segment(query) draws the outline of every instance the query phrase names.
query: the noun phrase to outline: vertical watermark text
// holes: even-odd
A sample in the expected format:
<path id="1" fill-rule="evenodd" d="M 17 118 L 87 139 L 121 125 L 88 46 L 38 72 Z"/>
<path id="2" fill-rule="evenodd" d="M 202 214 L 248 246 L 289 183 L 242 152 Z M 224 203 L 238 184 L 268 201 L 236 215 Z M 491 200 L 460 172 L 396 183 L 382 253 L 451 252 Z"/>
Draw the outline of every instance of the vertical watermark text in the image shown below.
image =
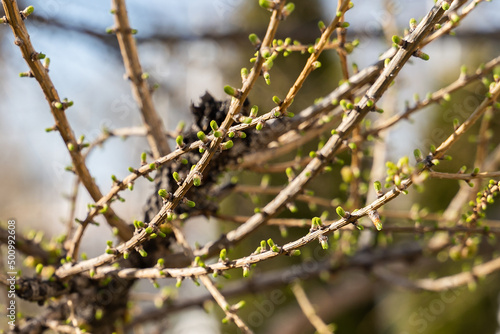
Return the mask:
<path id="1" fill-rule="evenodd" d="M 11 330 L 15 329 L 16 314 L 16 296 L 15 292 L 16 286 L 16 277 L 17 273 L 16 268 L 16 221 L 12 219 L 8 220 L 8 224 L 7 229 L 8 233 L 7 242 L 7 274 L 7 279 L 8 285 L 7 294 L 8 300 L 6 313 L 9 325 Z"/>

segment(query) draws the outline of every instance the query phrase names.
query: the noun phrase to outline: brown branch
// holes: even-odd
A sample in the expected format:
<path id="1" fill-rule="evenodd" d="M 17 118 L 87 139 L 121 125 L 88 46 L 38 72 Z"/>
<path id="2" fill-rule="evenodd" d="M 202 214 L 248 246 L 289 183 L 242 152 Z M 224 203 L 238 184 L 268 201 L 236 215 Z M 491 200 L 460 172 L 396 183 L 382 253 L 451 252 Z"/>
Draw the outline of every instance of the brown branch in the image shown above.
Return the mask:
<path id="1" fill-rule="evenodd" d="M 227 234 L 224 239 L 207 244 L 202 249 L 195 253 L 197 256 L 216 253 L 219 248 L 224 247 L 220 244 L 232 244 L 238 242 L 279 212 L 285 204 L 294 198 L 305 187 L 307 183 L 321 171 L 325 165 L 334 155 L 340 147 L 345 139 L 363 118 L 371 111 L 374 104 L 382 95 L 411 56 L 425 36 L 433 29 L 433 25 L 438 21 L 444 12 L 438 3 L 421 22 L 414 32 L 407 37 L 407 48 L 400 48 L 389 64 L 357 105 L 354 110 L 350 111 L 322 149 L 318 151 L 317 155 L 290 184 L 258 213 L 253 216 L 244 224 Z M 337 16 L 332 23 L 336 24 Z"/>
<path id="2" fill-rule="evenodd" d="M 371 253 L 361 252 L 344 261 L 334 262 L 329 258 L 324 261 L 320 261 L 312 268 L 306 264 L 292 267 L 285 270 L 274 270 L 253 276 L 247 280 L 229 284 L 222 291 L 223 295 L 227 298 L 239 296 L 246 294 L 260 293 L 275 288 L 279 288 L 292 283 L 297 280 L 308 280 L 317 277 L 322 273 L 327 272 L 334 274 L 347 270 L 355 268 L 361 268 L 366 269 L 380 263 L 389 263 L 393 261 L 410 261 L 422 255 L 422 249 L 420 245 L 414 244 L 408 244 L 401 248 L 385 249 L 380 249 Z M 212 298 L 211 294 L 207 294 L 196 298 L 182 301 L 177 301 L 171 304 L 166 304 L 160 309 L 149 309 L 133 319 L 127 326 L 129 327 L 149 321 L 153 321 L 159 319 L 172 312 L 180 311 L 193 306 L 202 306 L 203 302 Z"/>
<path id="3" fill-rule="evenodd" d="M 493 224 L 500 224 L 500 220 L 483 220 L 484 226 L 482 227 L 454 226 L 424 226 L 420 225 L 408 226 L 384 225 L 383 230 L 379 233 L 429 233 L 441 231 L 445 231 L 451 233 L 472 233 L 486 235 L 493 234 L 500 235 L 500 228 L 490 227 Z M 273 226 L 293 227 L 302 228 L 311 228 L 311 220 L 303 218 L 272 218 L 267 221 L 266 225 Z M 409 212 L 395 212 L 380 210 L 379 212 L 382 217 L 391 218 L 407 219 L 414 220 Z M 247 221 L 249 217 L 245 216 L 231 216 L 218 214 L 213 216 L 222 220 L 241 224 Z M 418 218 L 431 221 L 440 221 L 440 215 L 436 214 L 419 216 Z M 351 225 L 347 225 L 342 228 L 343 232 L 345 230 L 353 231 L 357 228 Z M 375 230 L 374 224 L 366 225 L 359 223 L 366 229 Z"/>
<path id="4" fill-rule="evenodd" d="M 425 39 L 422 46 L 424 46 L 428 44 L 437 38 L 449 33 L 454 28 L 459 25 L 459 24 L 471 11 L 475 9 L 478 4 L 485 0 L 473 0 L 470 4 L 463 8 L 460 14 L 456 14 L 455 10 L 450 10 L 450 15 L 457 15 L 458 20 L 450 18 L 447 22 L 436 31 L 434 32 Z M 462 1 L 454 1 L 459 3 L 459 5 L 463 5 L 466 1 L 460 0 Z"/>
<path id="5" fill-rule="evenodd" d="M 392 272 L 385 268 L 378 266 L 374 269 L 374 273 L 379 277 L 391 283 L 403 286 L 412 289 L 434 291 L 438 292 L 457 288 L 469 284 L 474 284 L 481 278 L 500 270 L 500 258 L 495 258 L 485 263 L 474 266 L 471 270 L 453 275 L 443 277 L 436 279 L 419 279 L 413 281 Z"/>
<path id="6" fill-rule="evenodd" d="M 214 155 L 220 148 L 221 143 L 225 136 L 216 137 L 212 135 L 210 146 L 205 152 L 199 161 L 187 176 L 182 185 L 174 192 L 172 201 L 167 201 L 157 215 L 150 221 L 148 225 L 156 228 L 166 219 L 168 215 L 179 203 L 184 197 L 193 184 L 194 176 L 202 173 Z M 136 248 L 150 238 L 144 228 L 132 238 L 123 244 L 116 248 L 116 254 L 104 254 L 96 258 L 86 261 L 81 262 L 73 266 L 68 265 L 58 268 L 57 275 L 62 276 L 69 276 L 95 267 L 97 262 L 100 265 L 111 262 L 117 259 L 119 254 L 132 249 Z M 220 131 L 224 134 L 226 134 L 233 121 L 235 116 L 241 109 L 242 105 L 260 74 L 264 60 L 264 58 L 259 51 L 255 64 L 238 94 L 238 98 L 233 98 L 227 115 L 224 121 L 220 127 Z M 285 1 L 281 1 L 273 11 L 261 48 L 266 48 L 270 46 L 280 20 L 281 12 Z M 112 199 L 114 194 L 126 187 L 125 182 L 121 182 L 112 189 L 105 198 L 101 199 L 102 202 L 106 203 Z M 151 171 L 151 165 L 142 168 L 129 175 L 129 182 Z M 187 151 L 186 148 L 181 148 L 158 160 L 164 162 Z M 87 218 L 86 222 L 94 215 L 98 213 L 97 209 L 93 209 Z M 202 142 L 199 141 L 188 146 L 190 150 L 195 145 L 201 146 Z M 156 163 L 152 166 L 156 169 Z"/>
<path id="7" fill-rule="evenodd" d="M 199 276 L 200 280 L 207 289 L 217 303 L 225 314 L 227 319 L 233 321 L 240 330 L 245 334 L 250 334 L 254 333 L 250 329 L 236 313 L 232 306 L 226 301 L 226 299 L 213 282 L 207 275 L 203 275 Z M 183 249 L 186 254 L 191 260 L 195 266 L 194 260 L 195 260 L 193 252 L 184 235 L 180 229 L 174 221 L 170 226 L 171 226 L 176 238 L 177 242 Z"/>
<path id="8" fill-rule="evenodd" d="M 120 271 L 121 277 L 127 278 L 140 277 L 150 278 L 153 277 L 183 277 L 204 275 L 212 272 L 225 270 L 247 266 L 285 254 L 288 255 L 294 250 L 299 248 L 327 234 L 357 221 L 371 212 L 383 206 L 397 197 L 413 184 L 413 179 L 432 166 L 432 162 L 430 161 L 407 178 L 401 181 L 400 185 L 381 196 L 370 204 L 350 214 L 346 214 L 345 217 L 310 233 L 300 239 L 290 242 L 279 248 L 279 251 L 272 250 L 250 255 L 227 263 L 219 263 L 200 268 L 164 269 L 162 272 L 155 268 L 139 270 L 129 269 L 131 270 Z M 448 137 L 428 159 L 441 159 L 449 148 L 466 132 L 495 101 L 500 94 L 500 83 L 494 83 L 483 101 L 470 116 L 469 118 Z M 253 231 L 249 229 L 249 224 L 255 216 L 263 220 L 259 221 L 259 225 L 265 223 L 270 218 L 269 214 L 265 216 L 260 213 L 253 216 L 245 223 L 228 234 L 226 240 L 231 242 L 238 241 L 238 239 L 230 238 L 231 233 L 247 234 Z M 85 266 L 103 264 L 100 261 L 104 260 L 104 254 L 99 257 L 86 261 Z M 212 254 L 209 247 L 208 252 L 203 249 L 195 251 L 195 256 L 201 256 L 205 254 Z M 70 271 L 76 267 L 83 265 L 81 263 L 67 270 Z M 282 191 L 275 199 L 283 195 Z M 106 271 L 101 271 L 101 275 L 105 275 Z M 337 134 L 331 138 L 339 137 Z M 442 9 L 439 6 L 438 12 Z M 299 178 L 297 177 L 291 184 Z M 303 189 L 303 187 L 298 187 L 298 189 Z"/>
<path id="9" fill-rule="evenodd" d="M 432 104 L 443 100 L 448 95 L 468 85 L 473 82 L 474 82 L 490 73 L 500 62 L 500 56 L 489 61 L 484 67 L 480 68 L 472 75 L 465 75 L 461 74 L 455 81 L 433 93 L 428 97 L 421 101 L 417 101 L 413 107 L 406 108 L 405 112 L 391 117 L 367 132 L 367 135 L 374 135 L 392 126 L 403 119 L 408 119 L 410 115 Z"/>
<path id="10" fill-rule="evenodd" d="M 291 286 L 291 288 L 294 295 L 303 313 L 319 334 L 329 334 L 334 333 L 323 321 L 318 315 L 314 307 L 309 300 L 304 290 L 297 281 Z"/>
<path id="11" fill-rule="evenodd" d="M 127 77 L 131 82 L 132 90 L 134 98 L 139 106 L 147 132 L 146 136 L 154 158 L 157 159 L 168 154 L 171 150 L 166 139 L 165 129 L 162 121 L 154 107 L 151 95 L 151 91 L 143 72 L 140 62 L 135 42 L 129 22 L 127 12 L 126 5 L 124 0 L 112 0 L 112 4 L 116 28 L 116 34 L 124 63 Z"/>
<path id="12" fill-rule="evenodd" d="M 468 181 L 477 178 L 477 179 L 488 178 L 496 178 L 500 177 L 500 171 L 494 172 L 489 172 L 471 173 L 467 174 L 451 173 L 447 173 L 430 171 L 429 176 L 433 178 L 444 179 L 464 180 Z"/>
<path id="13" fill-rule="evenodd" d="M 51 80 L 47 70 L 42 64 L 38 58 L 38 54 L 31 43 L 30 38 L 15 0 L 6 0 L 2 2 L 6 15 L 6 17 L 15 37 L 15 44 L 19 46 L 21 52 L 33 75 L 38 82 L 50 107 L 53 116 L 55 120 L 55 127 L 59 132 L 67 148 L 72 160 L 74 169 L 76 173 L 94 201 L 97 201 L 103 196 L 93 179 L 87 167 L 79 144 L 76 139 L 65 114 L 65 110 L 67 103 L 61 100 Z M 118 229 L 121 240 L 128 240 L 132 234 L 126 223 L 117 216 L 111 208 L 105 214 L 108 224 Z"/>
<path id="14" fill-rule="evenodd" d="M 470 115 L 468 119 L 463 122 L 447 139 L 447 140 L 440 145 L 433 154 L 433 158 L 440 159 L 444 157 L 444 153 L 478 120 L 490 107 L 492 103 L 496 101 L 496 100 L 500 94 L 500 83 L 495 83 L 493 87 L 491 87 L 486 97 L 474 112 Z"/>

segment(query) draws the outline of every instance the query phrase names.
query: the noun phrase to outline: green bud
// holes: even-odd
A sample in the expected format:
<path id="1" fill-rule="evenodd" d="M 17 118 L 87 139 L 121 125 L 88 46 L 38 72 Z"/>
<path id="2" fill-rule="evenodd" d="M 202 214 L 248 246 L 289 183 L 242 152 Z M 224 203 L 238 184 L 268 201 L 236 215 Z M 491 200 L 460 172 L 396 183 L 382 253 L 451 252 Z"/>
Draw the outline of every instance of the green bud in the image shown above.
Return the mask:
<path id="1" fill-rule="evenodd" d="M 233 147 L 233 145 L 234 145 L 232 140 L 230 140 L 226 142 L 221 144 L 222 145 L 222 149 L 224 150 L 227 150 Z"/>
<path id="2" fill-rule="evenodd" d="M 375 181 L 374 184 L 374 188 L 377 193 L 381 192 L 382 190 L 382 185 L 380 181 Z"/>
<path id="3" fill-rule="evenodd" d="M 326 236 L 323 235 L 319 237 L 319 241 L 321 245 L 322 249 L 327 250 L 329 248 L 328 239 Z"/>
<path id="4" fill-rule="evenodd" d="M 378 231 L 382 230 L 382 223 L 379 215 L 376 209 L 368 212 L 368 215 L 374 225 Z"/>
<path id="5" fill-rule="evenodd" d="M 253 106 L 252 107 L 250 113 L 250 117 L 255 118 L 257 116 L 258 112 L 258 107 L 259 106 L 255 105 Z"/>
<path id="6" fill-rule="evenodd" d="M 23 15 L 27 17 L 27 16 L 31 15 L 34 11 L 34 7 L 33 6 L 29 6 L 22 11 Z"/>
<path id="7" fill-rule="evenodd" d="M 256 126 L 256 130 L 259 131 L 261 131 L 263 128 L 264 123 L 261 121 L 259 121 Z"/>
<path id="8" fill-rule="evenodd" d="M 392 37 L 392 42 L 398 45 L 401 45 L 402 43 L 402 41 L 400 37 L 396 35 L 395 35 L 393 36 Z"/>
<path id="9" fill-rule="evenodd" d="M 466 65 L 462 65 L 460 69 L 462 75 L 467 75 L 467 67 Z"/>
<path id="10" fill-rule="evenodd" d="M 240 300 L 237 304 L 233 305 L 232 309 L 235 310 L 237 310 L 243 308 L 246 304 L 246 303 L 243 299 L 241 302 Z"/>
<path id="11" fill-rule="evenodd" d="M 159 189 L 158 191 L 158 195 L 163 198 L 167 199 L 168 195 L 167 191 L 164 189 Z"/>
<path id="12" fill-rule="evenodd" d="M 261 42 L 257 35 L 253 33 L 249 35 L 249 39 L 250 41 L 254 46 L 260 44 Z"/>
<path id="13" fill-rule="evenodd" d="M 417 52 L 417 56 L 423 60 L 427 61 L 428 60 L 430 59 L 429 55 L 425 53 L 420 51 L 421 52 Z"/>
<path id="14" fill-rule="evenodd" d="M 183 137 L 182 135 L 178 135 L 176 139 L 176 143 L 179 148 L 180 146 L 180 148 L 184 146 Z"/>
<path id="15" fill-rule="evenodd" d="M 319 21 L 318 23 L 318 27 L 322 33 L 326 28 L 326 27 L 323 21 Z"/>
<path id="16" fill-rule="evenodd" d="M 297 249 L 296 249 L 294 250 L 293 250 L 289 253 L 291 257 L 292 256 L 299 256 L 301 255 L 301 251 Z"/>
<path id="17" fill-rule="evenodd" d="M 451 5 L 447 2 L 443 2 L 442 5 L 442 9 L 446 11 L 447 10 L 449 10 L 450 6 Z"/>
<path id="18" fill-rule="evenodd" d="M 417 20 L 415 18 L 411 18 L 409 22 L 409 25 L 412 30 L 416 28 L 417 26 Z"/>
<path id="19" fill-rule="evenodd" d="M 250 270 L 249 266 L 244 266 L 243 269 L 243 277 L 245 278 L 249 277 L 250 271 Z"/>
<path id="20" fill-rule="evenodd" d="M 420 150 L 419 149 L 415 149 L 413 153 L 414 153 L 415 160 L 418 162 L 422 160 L 422 155 Z"/>
<path id="21" fill-rule="evenodd" d="M 153 232 L 153 228 L 150 226 L 148 226 L 145 231 L 147 234 L 151 234 Z"/>
<path id="22" fill-rule="evenodd" d="M 275 247 L 275 245 L 274 241 L 270 238 L 267 240 L 267 244 L 270 245 L 268 246 L 272 248 L 274 245 Z M 262 245 L 262 242 L 261 243 Z"/>
<path id="23" fill-rule="evenodd" d="M 221 250 L 219 255 L 219 259 L 222 261 L 226 261 L 227 259 L 227 249 L 225 248 Z"/>
<path id="24" fill-rule="evenodd" d="M 178 183 L 182 182 L 181 181 L 181 178 L 179 174 L 177 173 L 179 172 L 173 172 L 172 177 L 173 175 L 174 180 Z"/>
<path id="25" fill-rule="evenodd" d="M 272 100 L 274 100 L 272 101 L 278 105 L 282 104 L 281 103 L 281 101 L 279 97 L 275 96 L 273 96 Z"/>
<path id="26" fill-rule="evenodd" d="M 248 69 L 246 68 L 242 68 L 241 71 L 241 77 L 244 82 L 248 77 Z"/>
<path id="27" fill-rule="evenodd" d="M 232 87 L 228 85 L 227 85 L 225 86 L 224 87 L 224 92 L 229 95 L 232 96 L 236 96 L 236 90 Z"/>
<path id="28" fill-rule="evenodd" d="M 35 272 L 36 270 L 36 274 L 40 275 L 44 267 L 43 264 L 39 263 L 36 265 Z"/>
<path id="29" fill-rule="evenodd" d="M 265 72 L 263 76 L 265 81 L 267 85 L 270 85 L 271 84 L 270 77 L 270 76 L 269 72 Z"/>
<path id="30" fill-rule="evenodd" d="M 105 214 L 108 210 L 109 206 L 106 204 L 104 204 L 102 208 L 102 209 L 99 210 L 100 215 L 101 214 Z"/>
<path id="31" fill-rule="evenodd" d="M 267 9 L 274 9 L 275 5 L 275 3 L 273 1 L 269 0 L 259 0 L 259 4 L 262 8 Z"/>
<path id="32" fill-rule="evenodd" d="M 339 216 L 339 217 L 344 218 L 346 217 L 346 213 L 344 209 L 340 206 L 337 206 L 336 211 Z"/>
<path id="33" fill-rule="evenodd" d="M 204 142 L 207 140 L 205 133 L 203 131 L 199 131 L 197 134 L 198 139 Z"/>
<path id="34" fill-rule="evenodd" d="M 206 267 L 205 263 L 203 262 L 199 256 L 197 256 L 194 261 L 197 266 L 205 268 L 203 267 Z"/>
<path id="35" fill-rule="evenodd" d="M 144 164 L 146 163 L 147 156 L 146 152 L 142 152 L 141 155 L 141 163 Z"/>
<path id="36" fill-rule="evenodd" d="M 216 121 L 214 120 L 213 119 L 210 123 L 210 126 L 213 131 L 219 130 L 218 129 L 219 127 Z"/>
<path id="37" fill-rule="evenodd" d="M 284 15 L 287 16 L 291 14 L 293 12 L 295 8 L 295 4 L 293 3 L 288 3 L 284 6 L 283 11 Z"/>
<path id="38" fill-rule="evenodd" d="M 143 257 L 147 257 L 148 254 L 147 253 L 144 249 L 140 249 L 139 252 L 142 258 Z"/>
<path id="39" fill-rule="evenodd" d="M 193 185 L 197 187 L 201 185 L 201 178 L 199 174 L 195 174 L 193 178 Z"/>
<path id="40" fill-rule="evenodd" d="M 186 205 L 192 208 L 194 208 L 196 204 L 195 203 L 194 201 L 186 200 L 184 201 Z"/>
<path id="41" fill-rule="evenodd" d="M 321 218 L 317 217 L 313 217 L 312 220 L 312 224 L 311 228 L 314 229 L 318 229 L 322 226 L 322 222 Z"/>

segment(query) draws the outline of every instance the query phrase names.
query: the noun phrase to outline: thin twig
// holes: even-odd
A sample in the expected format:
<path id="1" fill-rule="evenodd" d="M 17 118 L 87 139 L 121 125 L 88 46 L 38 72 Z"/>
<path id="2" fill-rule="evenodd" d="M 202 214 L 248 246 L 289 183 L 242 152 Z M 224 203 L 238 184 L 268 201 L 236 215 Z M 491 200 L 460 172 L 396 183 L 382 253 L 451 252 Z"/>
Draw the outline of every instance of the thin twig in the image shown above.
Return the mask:
<path id="1" fill-rule="evenodd" d="M 474 284 L 481 278 L 500 270 L 500 258 L 495 258 L 485 263 L 473 266 L 471 270 L 453 275 L 443 277 L 436 279 L 425 279 L 411 280 L 396 274 L 380 266 L 375 267 L 374 272 L 377 276 L 391 283 L 400 285 L 408 288 L 432 291 L 444 291 L 460 287 L 469 284 Z"/>
<path id="2" fill-rule="evenodd" d="M 392 126 L 403 119 L 408 119 L 410 115 L 432 104 L 443 100 L 448 95 L 476 81 L 489 74 L 500 62 L 500 56 L 491 60 L 483 67 L 477 70 L 474 74 L 466 75 L 461 74 L 455 81 L 433 93 L 428 97 L 421 101 L 417 101 L 412 107 L 407 107 L 404 113 L 395 115 L 388 119 L 383 121 L 383 123 L 376 125 L 374 128 L 367 131 L 367 135 L 374 135 Z"/>
<path id="3" fill-rule="evenodd" d="M 500 171 L 494 172 L 488 172 L 472 173 L 466 174 L 452 173 L 448 173 L 430 171 L 429 176 L 433 178 L 446 179 L 464 180 L 467 181 L 474 179 L 491 178 L 496 178 L 500 177 Z"/>
<path id="4" fill-rule="evenodd" d="M 319 334 L 332 334 L 333 332 L 323 321 L 318 315 L 314 307 L 309 300 L 304 290 L 298 282 L 296 282 L 290 287 L 303 313 Z"/>
<path id="5" fill-rule="evenodd" d="M 165 129 L 162 121 L 154 107 L 151 95 L 151 91 L 142 69 L 139 58 L 135 42 L 129 22 L 125 1 L 123 0 L 112 0 L 113 9 L 116 28 L 116 34 L 124 63 L 127 77 L 131 82 L 133 95 L 139 106 L 147 132 L 146 137 L 151 148 L 155 159 L 168 154 L 171 150 L 166 139 Z"/>

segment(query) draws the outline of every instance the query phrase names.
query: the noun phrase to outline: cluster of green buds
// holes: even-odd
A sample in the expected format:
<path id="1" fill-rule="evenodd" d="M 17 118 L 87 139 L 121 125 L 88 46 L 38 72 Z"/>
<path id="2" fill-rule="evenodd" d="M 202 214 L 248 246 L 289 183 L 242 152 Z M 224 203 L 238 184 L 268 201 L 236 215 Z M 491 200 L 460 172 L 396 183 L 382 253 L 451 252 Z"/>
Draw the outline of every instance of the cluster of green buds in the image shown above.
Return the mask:
<path id="1" fill-rule="evenodd" d="M 258 246 L 257 248 L 253 254 L 259 254 L 266 251 L 267 249 L 267 244 L 265 240 L 261 240 L 259 248 Z"/>
<path id="2" fill-rule="evenodd" d="M 321 218 L 319 217 L 313 217 L 312 220 L 311 224 L 311 228 L 310 228 L 309 232 L 313 232 L 317 230 L 321 229 L 322 223 L 323 225 Z"/>
<path id="3" fill-rule="evenodd" d="M 397 164 L 391 161 L 386 161 L 387 172 L 387 176 L 385 180 L 385 187 L 388 188 L 394 185 L 399 188 L 401 185 L 403 180 L 409 177 L 413 171 L 413 167 L 411 167 L 409 163 L 409 159 L 406 155 L 398 160 Z M 402 192 L 404 193 L 407 191 L 403 189 Z"/>
<path id="4" fill-rule="evenodd" d="M 484 212 L 490 204 L 494 204 L 494 199 L 498 194 L 500 190 L 500 181 L 490 180 L 488 185 L 484 188 L 482 192 L 478 192 L 476 197 L 476 201 L 469 202 L 469 206 L 471 207 L 472 211 L 467 212 L 463 217 L 466 223 L 473 226 L 477 223 L 478 220 L 484 217 Z"/>

